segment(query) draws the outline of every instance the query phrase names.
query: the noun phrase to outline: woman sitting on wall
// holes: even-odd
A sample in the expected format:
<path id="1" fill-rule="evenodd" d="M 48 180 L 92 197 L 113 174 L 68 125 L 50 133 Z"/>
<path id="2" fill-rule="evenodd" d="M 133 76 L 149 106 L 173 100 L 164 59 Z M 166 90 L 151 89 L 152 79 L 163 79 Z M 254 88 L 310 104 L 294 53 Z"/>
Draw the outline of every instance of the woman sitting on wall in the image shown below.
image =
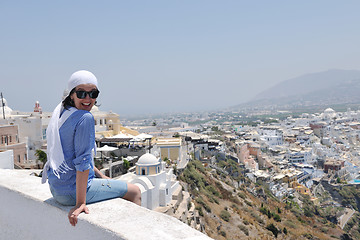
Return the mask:
<path id="1" fill-rule="evenodd" d="M 91 72 L 83 70 L 73 73 L 68 82 L 69 95 L 55 108 L 47 129 L 47 156 L 48 160 L 44 168 L 42 182 L 45 183 L 47 178 L 49 183 L 51 192 L 56 201 L 63 205 L 75 205 L 69 212 L 68 217 L 70 224 L 74 226 L 77 224 L 78 216 L 81 212 L 90 213 L 86 204 L 119 197 L 141 205 L 141 191 L 137 186 L 123 181 L 110 179 L 101 173 L 94 165 L 93 158 L 93 154 L 96 150 L 95 139 L 95 121 L 90 111 L 94 105 L 99 94 L 97 78 Z"/>

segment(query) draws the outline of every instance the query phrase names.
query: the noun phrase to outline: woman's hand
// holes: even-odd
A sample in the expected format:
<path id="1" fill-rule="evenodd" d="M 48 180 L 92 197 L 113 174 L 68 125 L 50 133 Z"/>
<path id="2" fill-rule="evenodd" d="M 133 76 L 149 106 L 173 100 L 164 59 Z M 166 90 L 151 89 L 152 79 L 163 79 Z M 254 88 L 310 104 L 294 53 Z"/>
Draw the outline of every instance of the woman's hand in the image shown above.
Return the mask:
<path id="1" fill-rule="evenodd" d="M 111 178 L 105 175 L 99 170 L 94 166 L 94 170 L 95 174 L 98 178 L 106 179 L 110 179 Z"/>
<path id="2" fill-rule="evenodd" d="M 81 205 L 77 205 L 70 210 L 68 214 L 68 218 L 71 225 L 74 226 L 76 225 L 78 221 L 78 217 L 80 213 L 85 212 L 87 215 L 89 212 L 89 211 L 86 205 L 87 204 L 79 204 Z"/>

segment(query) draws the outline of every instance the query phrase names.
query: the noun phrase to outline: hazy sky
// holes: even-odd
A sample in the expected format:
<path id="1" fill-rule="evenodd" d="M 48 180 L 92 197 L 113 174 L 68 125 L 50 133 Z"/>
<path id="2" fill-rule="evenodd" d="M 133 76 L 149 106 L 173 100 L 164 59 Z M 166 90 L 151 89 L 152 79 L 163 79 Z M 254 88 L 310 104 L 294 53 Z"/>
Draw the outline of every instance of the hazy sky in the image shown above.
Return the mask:
<path id="1" fill-rule="evenodd" d="M 235 105 L 251 99 L 255 95 L 279 82 L 308 73 L 324 71 L 330 69 L 360 69 L 360 1 L 307 0 L 303 1 L 251 1 L 214 1 L 210 0 L 154 1 L 15 1 L 0 1 L 0 90 L 13 110 L 32 111 L 35 101 L 39 101 L 45 111 L 52 111 L 60 100 L 68 79 L 74 71 L 84 69 L 92 71 L 99 80 L 101 110 L 112 110 L 120 115 L 213 109 Z"/>

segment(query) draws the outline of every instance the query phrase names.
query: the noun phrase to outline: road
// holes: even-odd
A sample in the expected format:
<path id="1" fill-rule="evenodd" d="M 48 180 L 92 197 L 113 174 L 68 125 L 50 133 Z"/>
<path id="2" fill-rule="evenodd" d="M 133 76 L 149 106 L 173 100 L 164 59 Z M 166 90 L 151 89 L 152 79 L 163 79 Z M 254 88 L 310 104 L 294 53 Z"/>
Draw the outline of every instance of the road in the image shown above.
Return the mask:
<path id="1" fill-rule="evenodd" d="M 339 218 L 339 223 L 342 230 L 346 224 L 351 218 L 355 212 L 355 210 L 348 208 L 346 208 L 345 213 L 341 216 Z"/>

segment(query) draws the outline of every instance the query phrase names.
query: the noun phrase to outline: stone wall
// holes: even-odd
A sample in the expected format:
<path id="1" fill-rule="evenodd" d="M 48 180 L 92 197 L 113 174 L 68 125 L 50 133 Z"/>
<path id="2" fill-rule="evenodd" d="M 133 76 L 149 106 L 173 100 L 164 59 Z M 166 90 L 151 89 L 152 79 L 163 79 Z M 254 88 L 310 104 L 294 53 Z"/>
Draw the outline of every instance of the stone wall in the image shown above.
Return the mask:
<path id="1" fill-rule="evenodd" d="M 39 177 L 31 176 L 32 170 L 16 170 L 0 169 L 0 239 L 6 240 L 15 239 L 85 239 L 89 240 L 96 239 L 113 239 L 136 240 L 141 239 L 154 240 L 162 239 L 207 240 L 211 238 L 170 216 L 143 208 L 122 199 L 114 199 L 93 204 L 88 205 L 90 214 L 80 214 L 77 226 L 73 227 L 68 223 L 67 214 L 71 207 L 62 206 L 56 203 L 52 197 L 47 184 L 41 184 Z"/>

